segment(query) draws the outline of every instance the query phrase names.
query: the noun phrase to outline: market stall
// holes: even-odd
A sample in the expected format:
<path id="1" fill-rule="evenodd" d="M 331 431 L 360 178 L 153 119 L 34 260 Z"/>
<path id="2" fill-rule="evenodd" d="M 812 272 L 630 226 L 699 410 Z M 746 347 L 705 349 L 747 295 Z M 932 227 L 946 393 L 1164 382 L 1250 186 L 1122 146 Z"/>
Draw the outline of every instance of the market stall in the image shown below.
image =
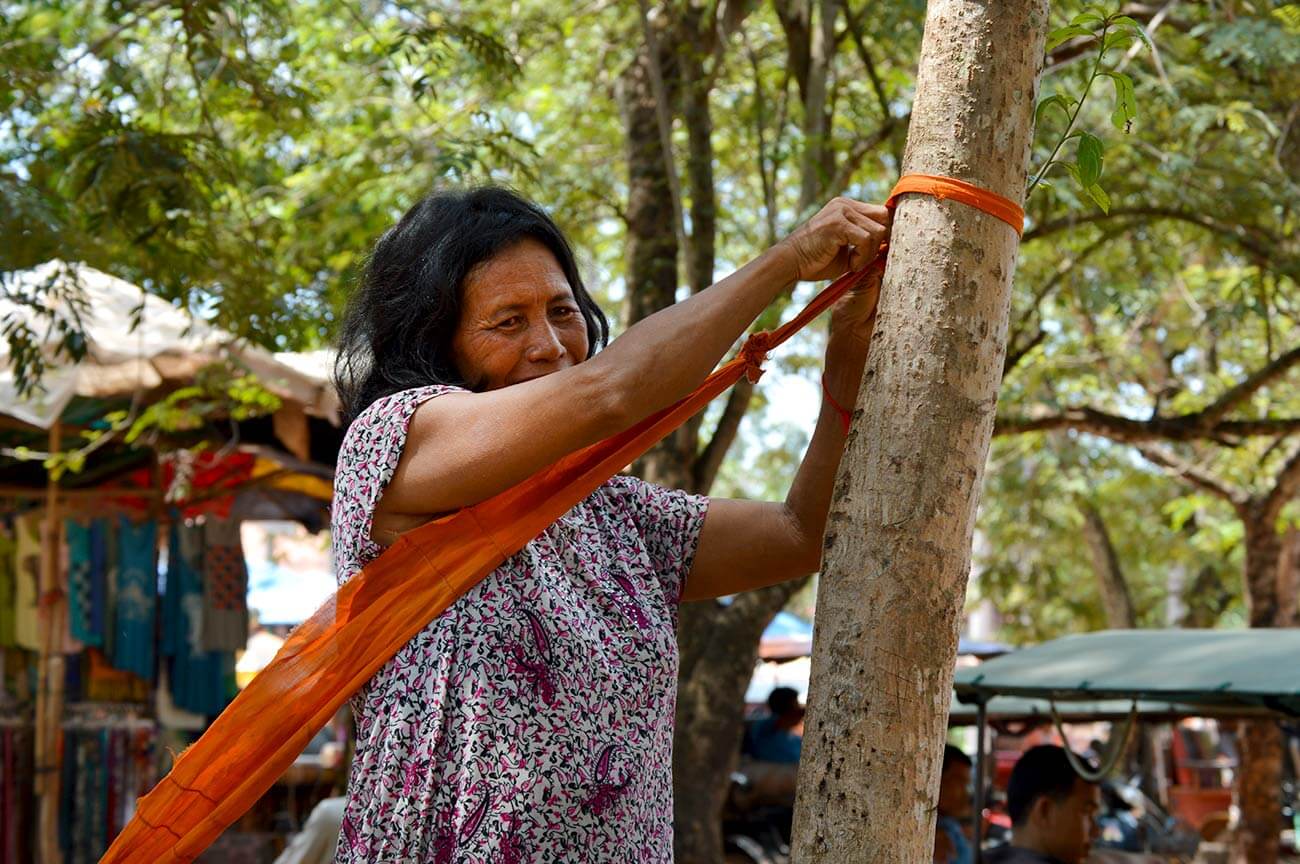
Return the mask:
<path id="1" fill-rule="evenodd" d="M 0 343 L 0 643 L 4 672 L 0 692 L 0 753 L 5 769 L 0 798 L 1 861 L 96 861 L 175 752 L 182 750 L 235 693 L 235 658 L 249 640 L 246 572 L 239 527 L 247 519 L 293 519 L 317 531 L 325 522 L 339 433 L 337 403 L 320 359 L 280 355 L 252 346 L 121 280 L 82 265 L 49 262 L 28 272 L 5 274 L 0 316 L 22 339 Z M 223 386 L 237 387 L 250 404 L 230 411 L 221 400 Z"/>

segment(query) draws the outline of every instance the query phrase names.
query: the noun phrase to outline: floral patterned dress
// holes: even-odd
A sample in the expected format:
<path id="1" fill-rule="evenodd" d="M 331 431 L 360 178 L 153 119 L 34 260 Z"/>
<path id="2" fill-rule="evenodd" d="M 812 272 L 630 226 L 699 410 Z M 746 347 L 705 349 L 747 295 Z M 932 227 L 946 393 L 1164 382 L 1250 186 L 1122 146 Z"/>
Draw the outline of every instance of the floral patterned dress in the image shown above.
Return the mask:
<path id="1" fill-rule="evenodd" d="M 431 862 L 435 864 L 518 864 L 524 862 L 668 862 L 672 860 L 671 750 L 678 655 L 675 636 L 678 600 L 698 542 L 708 500 L 617 475 L 523 548 L 416 635 L 353 699 L 358 740 L 335 862 Z M 401 392 L 375 402 L 349 427 L 338 458 L 332 526 L 339 582 L 346 581 L 383 550 L 369 539 L 374 508 L 399 461 L 410 419 L 419 404 L 454 388 L 431 386 Z"/>

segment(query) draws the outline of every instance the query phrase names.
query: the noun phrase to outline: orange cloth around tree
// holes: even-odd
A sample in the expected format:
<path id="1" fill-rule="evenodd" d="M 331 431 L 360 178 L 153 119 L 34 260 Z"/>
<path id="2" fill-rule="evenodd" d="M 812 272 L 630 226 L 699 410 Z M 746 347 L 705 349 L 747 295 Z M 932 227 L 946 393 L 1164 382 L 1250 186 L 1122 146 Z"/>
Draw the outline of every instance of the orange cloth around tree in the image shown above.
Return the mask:
<path id="1" fill-rule="evenodd" d="M 408 532 L 351 580 L 290 635 L 273 660 L 175 762 L 170 772 L 140 801 L 135 815 L 101 860 L 101 864 L 190 862 L 262 796 L 341 706 L 406 643 L 453 602 L 597 488 L 745 375 L 756 381 L 767 352 L 791 337 L 867 276 L 883 267 L 884 254 L 866 269 L 840 277 L 791 320 L 774 331 L 752 334 L 736 358 L 718 368 L 693 393 L 623 432 L 574 453 L 494 497 Z M 961 181 L 925 175 L 903 176 L 887 203 L 892 208 L 901 194 L 915 192 L 957 200 L 990 213 L 1021 231 L 1024 213 L 1013 202 Z"/>

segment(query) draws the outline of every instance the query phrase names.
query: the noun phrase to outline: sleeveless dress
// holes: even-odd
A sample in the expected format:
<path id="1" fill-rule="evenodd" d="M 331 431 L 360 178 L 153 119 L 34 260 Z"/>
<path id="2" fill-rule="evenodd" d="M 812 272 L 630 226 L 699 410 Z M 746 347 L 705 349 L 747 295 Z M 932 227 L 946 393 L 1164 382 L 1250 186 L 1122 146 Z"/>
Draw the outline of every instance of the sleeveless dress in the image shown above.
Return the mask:
<path id="1" fill-rule="evenodd" d="M 425 627 L 352 698 L 358 737 L 335 862 L 431 862 L 435 864 L 520 864 L 524 862 L 670 862 L 672 858 L 672 739 L 678 658 L 676 640 L 677 605 L 697 544 L 708 500 L 622 475 L 609 480 Z M 332 520 L 334 558 L 340 583 L 350 578 L 383 550 L 369 538 L 374 508 L 398 464 L 411 416 L 421 403 L 456 388 L 431 385 L 394 394 L 372 404 L 347 430 L 338 459 Z"/>

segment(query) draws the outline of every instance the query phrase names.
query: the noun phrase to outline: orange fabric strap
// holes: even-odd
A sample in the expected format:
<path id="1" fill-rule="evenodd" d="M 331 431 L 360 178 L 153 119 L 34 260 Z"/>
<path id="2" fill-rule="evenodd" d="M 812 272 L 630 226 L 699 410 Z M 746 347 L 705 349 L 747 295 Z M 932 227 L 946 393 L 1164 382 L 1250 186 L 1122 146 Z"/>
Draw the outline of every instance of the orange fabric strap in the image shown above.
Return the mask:
<path id="1" fill-rule="evenodd" d="M 885 261 L 883 253 L 868 268 L 841 276 L 790 321 L 775 330 L 751 335 L 735 358 L 717 369 L 693 393 L 623 432 L 569 455 L 513 488 L 406 534 L 352 579 L 290 635 L 270 665 L 259 673 L 193 745 L 180 754 L 167 776 L 139 801 L 136 813 L 100 862 L 144 864 L 191 861 L 273 785 L 335 711 L 428 623 L 580 501 L 704 407 L 744 375 L 756 378 L 766 353 L 794 334 Z M 892 208 L 901 194 L 915 192 L 958 200 L 1008 221 L 1019 230 L 1019 206 L 961 181 L 910 174 L 902 179 L 887 202 Z"/>

